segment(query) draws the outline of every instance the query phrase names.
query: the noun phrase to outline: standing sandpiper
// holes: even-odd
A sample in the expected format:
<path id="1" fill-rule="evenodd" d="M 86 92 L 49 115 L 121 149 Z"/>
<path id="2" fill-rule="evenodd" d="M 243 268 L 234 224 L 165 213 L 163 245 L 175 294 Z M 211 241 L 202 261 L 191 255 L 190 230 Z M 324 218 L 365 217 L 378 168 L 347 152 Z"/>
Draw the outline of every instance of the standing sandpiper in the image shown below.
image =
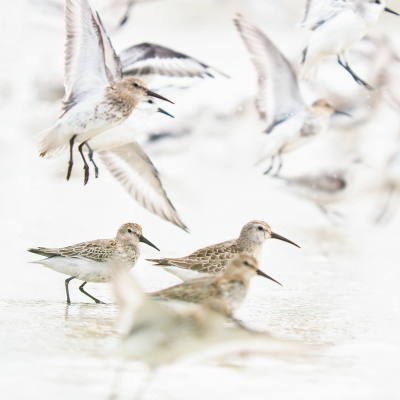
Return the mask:
<path id="1" fill-rule="evenodd" d="M 177 258 L 147 259 L 156 263 L 155 265 L 164 267 L 164 269 L 185 281 L 192 278 L 196 273 L 203 274 L 216 274 L 224 271 L 229 261 L 238 254 L 247 254 L 253 256 L 260 264 L 262 252 L 262 247 L 265 241 L 272 238 L 281 240 L 292 244 L 298 247 L 298 245 L 287 239 L 273 232 L 268 224 L 263 221 L 254 220 L 248 223 L 242 228 L 239 238 L 213 245 L 200 249 L 185 257 Z"/>
<path id="2" fill-rule="evenodd" d="M 102 239 L 85 242 L 62 248 L 49 248 L 39 247 L 28 251 L 48 258 L 32 263 L 41 264 L 53 270 L 70 276 L 65 282 L 66 293 L 67 297 L 67 304 L 71 303 L 69 294 L 68 285 L 71 280 L 75 278 L 85 282 L 79 287 L 80 291 L 98 303 L 103 303 L 92 296 L 83 289 L 87 282 L 105 283 L 111 281 L 111 274 L 113 266 L 117 263 L 128 269 L 134 266 L 140 255 L 140 241 L 147 244 L 158 250 L 160 250 L 146 239 L 142 234 L 142 229 L 138 224 L 132 223 L 126 223 L 119 228 L 115 239 Z"/>
<path id="3" fill-rule="evenodd" d="M 265 277 L 279 284 L 281 284 L 258 269 L 258 262 L 254 257 L 244 254 L 239 254 L 230 260 L 225 270 L 222 274 L 202 277 L 184 282 L 169 288 L 149 294 L 152 299 L 159 300 L 174 300 L 202 304 L 212 299 L 221 299 L 225 301 L 231 314 L 239 308 L 246 297 L 251 279 L 256 275 Z"/>
<path id="4" fill-rule="evenodd" d="M 100 133 L 110 129 L 120 124 L 128 118 L 138 103 L 146 96 L 152 96 L 168 101 L 163 97 L 148 90 L 145 82 L 135 78 L 122 78 L 121 65 L 101 23 L 98 15 L 91 7 L 88 0 L 66 0 L 65 14 L 66 32 L 65 69 L 64 73 L 65 87 L 65 96 L 62 109 L 62 115 L 54 126 L 38 134 L 36 138 L 40 156 L 45 157 L 57 156 L 65 152 L 69 145 L 70 155 L 67 177 L 69 181 L 73 164 L 73 148 L 75 140 L 80 143 L 78 148 L 84 163 L 85 176 L 84 183 L 86 184 L 89 178 L 89 168 L 82 150 L 86 142 Z"/>
<path id="5" fill-rule="evenodd" d="M 267 126 L 263 132 L 268 134 L 259 162 L 271 158 L 271 166 L 265 171 L 266 175 L 272 170 L 276 155 L 280 161 L 276 174 L 277 176 L 282 166 L 281 154 L 292 151 L 308 143 L 328 130 L 331 115 L 335 113 L 340 114 L 347 114 L 335 109 L 331 101 L 324 99 L 317 100 L 310 106 L 306 106 L 300 91 L 295 72 L 289 62 L 263 32 L 253 25 L 243 17 L 239 15 L 234 21 L 239 32 L 251 56 L 252 61 L 257 72 L 259 90 L 256 100 L 256 105 L 261 119 L 267 121 Z"/>

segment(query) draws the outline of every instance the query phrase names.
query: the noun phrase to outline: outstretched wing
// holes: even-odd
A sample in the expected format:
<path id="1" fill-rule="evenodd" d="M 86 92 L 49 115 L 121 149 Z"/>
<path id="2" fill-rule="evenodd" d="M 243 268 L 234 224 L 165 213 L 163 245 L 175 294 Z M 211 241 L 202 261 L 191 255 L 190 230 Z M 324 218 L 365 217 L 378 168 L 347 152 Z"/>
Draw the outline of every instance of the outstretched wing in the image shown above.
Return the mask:
<path id="1" fill-rule="evenodd" d="M 88 94 L 101 90 L 110 84 L 107 73 L 105 58 L 104 43 L 101 29 L 92 12 L 92 8 L 87 0 L 66 0 L 65 12 L 66 34 L 66 38 L 64 76 L 65 94 L 63 111 L 67 111 Z"/>
<path id="2" fill-rule="evenodd" d="M 202 63 L 191 57 L 162 46 L 149 43 L 143 43 L 131 47 L 125 50 L 120 54 L 120 58 L 122 66 L 122 72 L 124 76 L 128 76 L 141 77 L 154 74 L 158 75 L 174 77 L 212 77 L 215 72 L 227 76 Z"/>
<path id="3" fill-rule="evenodd" d="M 312 30 L 316 29 L 329 19 L 333 17 L 344 9 L 350 5 L 344 0 L 307 0 L 305 15 L 303 20 L 299 25 L 302 27 Z"/>
<path id="4" fill-rule="evenodd" d="M 159 173 L 137 142 L 132 143 L 98 153 L 102 161 L 115 178 L 119 181 L 131 196 L 143 207 L 164 219 L 173 223 L 182 229 L 187 230 L 187 228 L 180 218 L 177 212 L 166 195 L 159 177 Z"/>
<path id="5" fill-rule="evenodd" d="M 237 28 L 250 54 L 253 63 L 258 75 L 258 83 L 259 89 L 256 100 L 256 104 L 260 117 L 267 120 L 268 126 L 266 130 L 269 133 L 275 125 L 283 121 L 305 106 L 303 99 L 300 93 L 296 76 L 290 64 L 263 32 L 239 15 L 234 21 Z"/>
<path id="6" fill-rule="evenodd" d="M 120 59 L 116 53 L 111 41 L 110 37 L 109 37 L 101 20 L 99 13 L 92 9 L 92 12 L 100 28 L 102 36 L 104 48 L 104 52 L 106 65 L 106 70 L 108 77 L 111 82 L 115 79 L 120 80 L 122 79 L 122 69 Z"/>

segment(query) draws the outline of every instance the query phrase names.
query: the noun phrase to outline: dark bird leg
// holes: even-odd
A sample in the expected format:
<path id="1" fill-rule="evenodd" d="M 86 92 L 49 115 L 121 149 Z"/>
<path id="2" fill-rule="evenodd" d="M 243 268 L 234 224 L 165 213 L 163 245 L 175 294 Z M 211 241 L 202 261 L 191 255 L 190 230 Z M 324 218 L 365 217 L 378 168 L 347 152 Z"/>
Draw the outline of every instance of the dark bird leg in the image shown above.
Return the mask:
<path id="1" fill-rule="evenodd" d="M 279 150 L 278 155 L 279 161 L 279 165 L 277 170 L 274 176 L 277 177 L 279 176 L 279 173 L 282 167 L 282 153 L 283 147 Z"/>
<path id="2" fill-rule="evenodd" d="M 69 180 L 71 175 L 73 164 L 73 147 L 76 136 L 75 134 L 70 140 L 69 145 L 70 143 L 70 159 L 68 164 L 68 168 L 67 177 L 66 176 L 67 181 Z"/>
<path id="3" fill-rule="evenodd" d="M 86 284 L 88 282 L 84 282 L 79 288 L 80 291 L 95 301 L 95 303 L 100 304 L 98 303 L 102 304 L 106 304 L 104 303 L 92 296 L 83 289 L 83 288 Z"/>
<path id="4" fill-rule="evenodd" d="M 274 163 L 275 157 L 274 155 L 271 159 L 271 162 L 270 167 L 262 174 L 266 175 L 272 170 Z"/>
<path id="5" fill-rule="evenodd" d="M 335 225 L 336 225 L 340 224 L 344 222 L 344 215 L 336 211 L 331 211 L 329 210 L 324 206 L 320 204 L 317 204 L 318 207 L 321 211 L 326 217 L 329 221 Z"/>
<path id="6" fill-rule="evenodd" d="M 93 164 L 95 172 L 95 177 L 97 180 L 99 173 L 99 172 L 98 168 L 93 159 L 93 151 L 87 142 L 85 144 L 89 151 L 88 154 L 89 161 Z"/>
<path id="7" fill-rule="evenodd" d="M 71 304 L 69 293 L 69 287 L 68 289 L 69 282 L 74 279 L 75 279 L 75 277 L 71 277 L 65 280 L 66 295 L 67 297 L 67 303 L 70 304 Z"/>
<path id="8" fill-rule="evenodd" d="M 130 11 L 135 1 L 136 0 L 130 0 L 128 3 L 127 8 L 125 12 L 125 14 L 119 24 L 117 28 L 121 27 L 126 23 L 130 16 Z"/>
<path id="9" fill-rule="evenodd" d="M 84 156 L 82 149 L 86 142 L 84 142 L 80 144 L 78 148 L 84 163 L 84 168 L 83 168 L 85 172 L 84 179 L 84 185 L 86 185 L 88 181 L 89 177 L 89 167 Z"/>
<path id="10" fill-rule="evenodd" d="M 353 78 L 358 84 L 362 85 L 368 89 L 369 90 L 374 90 L 373 87 L 372 87 L 363 80 L 356 75 L 349 65 L 347 61 L 344 64 L 340 58 L 340 56 L 338 56 L 338 61 L 340 65 L 350 73 Z"/>

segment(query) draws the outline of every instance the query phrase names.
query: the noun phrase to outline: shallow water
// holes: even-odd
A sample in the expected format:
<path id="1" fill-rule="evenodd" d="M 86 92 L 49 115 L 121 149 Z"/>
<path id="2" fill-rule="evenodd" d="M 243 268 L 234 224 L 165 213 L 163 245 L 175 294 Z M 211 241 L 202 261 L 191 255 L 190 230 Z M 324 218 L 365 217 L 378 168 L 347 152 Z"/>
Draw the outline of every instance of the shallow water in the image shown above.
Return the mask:
<path id="1" fill-rule="evenodd" d="M 324 400 L 348 399 L 353 400 L 398 399 L 400 395 L 400 294 L 398 287 L 400 280 L 398 236 L 399 216 L 382 228 L 370 223 L 376 201 L 375 193 L 363 189 L 338 208 L 346 217 L 341 225 L 332 225 L 315 206 L 284 191 L 276 181 L 264 176 L 254 166 L 262 128 L 247 100 L 256 90 L 253 72 L 230 19 L 239 10 L 264 27 L 295 58 L 306 37 L 293 27 L 303 2 L 284 2 L 294 8 L 286 13 L 282 2 L 267 2 L 259 13 L 261 2 L 168 0 L 141 5 L 133 14 L 134 21 L 113 36 L 115 47 L 120 49 L 145 40 L 167 45 L 188 53 L 230 74 L 233 79 L 207 82 L 193 94 L 176 101 L 176 108 L 164 107 L 177 118 L 168 124 L 179 124 L 188 120 L 196 122 L 193 134 L 183 138 L 144 146 L 161 174 L 167 193 L 191 231 L 189 235 L 143 210 L 131 200 L 103 168 L 97 181 L 93 178 L 83 188 L 81 167 L 78 159 L 71 182 L 65 183 L 66 157 L 49 161 L 38 159 L 31 135 L 52 123 L 58 114 L 58 105 L 42 99 L 36 80 L 45 77 L 61 77 L 64 34 L 62 17 L 32 2 L 6 3 L 0 28 L 3 37 L 9 37 L 0 50 L 5 56 L 0 108 L 1 206 L 0 211 L 2 252 L 0 259 L 0 398 L 5 399 L 108 399 L 120 361 L 110 354 L 118 340 L 118 310 L 109 286 L 89 283 L 84 289 L 109 304 L 97 305 L 79 292 L 77 280 L 70 283 L 71 305 L 65 303 L 64 276 L 29 262 L 38 259 L 26 248 L 38 246 L 62 246 L 98 238 L 113 237 L 120 223 L 131 221 L 141 225 L 147 238 L 161 249 L 161 254 L 146 246 L 133 273 L 146 290 L 155 290 L 179 282 L 176 278 L 146 262 L 144 258 L 184 255 L 203 246 L 236 237 L 244 224 L 253 219 L 266 220 L 275 231 L 299 244 L 302 250 L 272 239 L 265 244 L 261 268 L 283 284 L 283 288 L 258 276 L 252 283 L 248 298 L 236 317 L 249 327 L 271 333 L 278 337 L 320 346 L 312 356 L 299 358 L 274 358 L 255 353 L 242 357 L 233 355 L 222 360 L 191 364 L 178 364 L 160 369 L 145 395 L 145 399 L 229 399 Z M 374 164 L 380 142 L 396 135 L 400 126 L 396 115 L 385 109 L 379 111 L 370 124 L 346 133 L 338 132 L 289 156 L 283 170 L 296 173 L 332 160 L 345 147 L 359 145 L 373 167 L 364 169 L 364 182 L 375 183 Z M 148 373 L 146 366 L 133 362 L 125 365 L 119 389 L 119 399 L 133 399 Z M 154 126 L 159 130 L 165 120 L 156 115 Z M 381 26 L 391 29 L 391 19 L 384 19 Z M 5 76 L 19 77 L 7 83 Z M 395 10 L 397 4 L 387 4 Z"/>

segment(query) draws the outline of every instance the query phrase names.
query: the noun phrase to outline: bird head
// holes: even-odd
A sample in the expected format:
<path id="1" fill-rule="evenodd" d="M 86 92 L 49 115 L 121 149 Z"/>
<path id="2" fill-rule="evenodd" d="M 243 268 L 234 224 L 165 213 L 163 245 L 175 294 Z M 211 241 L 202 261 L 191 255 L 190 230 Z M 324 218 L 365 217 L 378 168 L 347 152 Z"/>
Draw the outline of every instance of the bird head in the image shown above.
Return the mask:
<path id="1" fill-rule="evenodd" d="M 241 241 L 250 241 L 254 243 L 260 244 L 264 243 L 268 239 L 272 238 L 281 240 L 292 244 L 298 247 L 295 243 L 273 232 L 272 231 L 270 226 L 264 221 L 255 220 L 248 223 L 242 228 L 239 239 Z"/>
<path id="2" fill-rule="evenodd" d="M 345 115 L 351 117 L 351 115 L 343 111 L 336 110 L 333 104 L 330 100 L 324 99 L 319 99 L 312 104 L 312 107 L 320 114 L 330 116 L 333 114 L 340 114 Z"/>
<path id="3" fill-rule="evenodd" d="M 145 243 L 159 251 L 159 249 L 149 241 L 142 235 L 142 230 L 141 226 L 135 223 L 126 223 L 119 228 L 116 236 L 116 240 L 135 245 L 138 245 L 140 242 Z"/>
<path id="4" fill-rule="evenodd" d="M 136 78 L 126 78 L 117 83 L 119 86 L 129 91 L 136 101 L 138 102 L 144 98 L 142 97 L 148 96 L 155 97 L 169 102 L 173 104 L 171 101 L 156 93 L 148 90 L 147 85 L 144 81 Z"/>

